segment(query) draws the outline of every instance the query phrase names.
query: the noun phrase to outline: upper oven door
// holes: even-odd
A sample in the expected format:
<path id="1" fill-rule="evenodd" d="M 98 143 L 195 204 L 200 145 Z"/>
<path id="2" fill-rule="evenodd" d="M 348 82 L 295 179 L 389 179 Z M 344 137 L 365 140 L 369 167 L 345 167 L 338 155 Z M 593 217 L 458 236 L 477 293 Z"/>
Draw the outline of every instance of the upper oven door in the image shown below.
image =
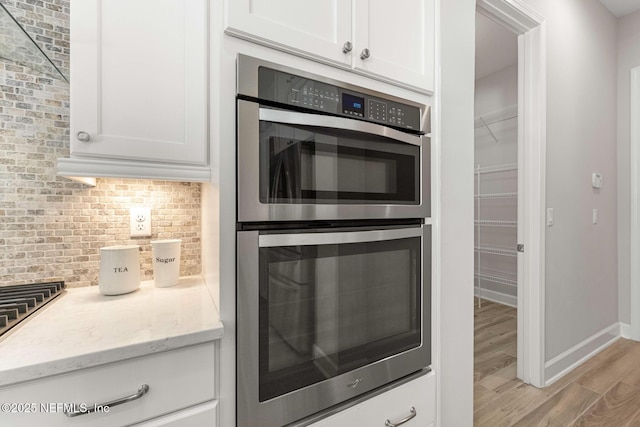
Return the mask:
<path id="1" fill-rule="evenodd" d="M 429 139 L 369 122 L 318 114 L 312 114 L 264 107 L 254 102 L 238 100 L 238 222 L 269 221 L 294 221 L 352 219 L 409 218 L 429 217 L 430 213 Z"/>

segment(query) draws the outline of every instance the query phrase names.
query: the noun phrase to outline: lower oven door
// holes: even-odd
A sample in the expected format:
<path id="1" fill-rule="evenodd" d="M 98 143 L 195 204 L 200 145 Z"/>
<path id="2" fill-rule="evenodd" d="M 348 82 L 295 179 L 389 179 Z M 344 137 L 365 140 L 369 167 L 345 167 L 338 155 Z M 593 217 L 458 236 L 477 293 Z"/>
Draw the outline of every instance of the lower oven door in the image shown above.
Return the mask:
<path id="1" fill-rule="evenodd" d="M 318 231 L 238 231 L 237 346 L 238 426 L 282 426 L 323 410 L 427 367 L 431 362 L 430 314 L 431 240 L 430 225 L 417 225 L 412 227 Z"/>

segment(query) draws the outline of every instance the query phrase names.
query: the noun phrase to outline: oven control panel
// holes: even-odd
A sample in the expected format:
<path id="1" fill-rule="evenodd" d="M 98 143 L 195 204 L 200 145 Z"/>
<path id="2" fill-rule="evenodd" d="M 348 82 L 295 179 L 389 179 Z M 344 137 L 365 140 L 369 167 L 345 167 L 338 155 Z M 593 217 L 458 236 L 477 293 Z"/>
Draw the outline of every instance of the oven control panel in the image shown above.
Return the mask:
<path id="1" fill-rule="evenodd" d="M 420 131 L 421 110 L 417 107 L 381 97 L 371 95 L 335 85 L 264 67 L 259 67 L 258 94 L 260 99 L 343 116 L 410 130 Z"/>

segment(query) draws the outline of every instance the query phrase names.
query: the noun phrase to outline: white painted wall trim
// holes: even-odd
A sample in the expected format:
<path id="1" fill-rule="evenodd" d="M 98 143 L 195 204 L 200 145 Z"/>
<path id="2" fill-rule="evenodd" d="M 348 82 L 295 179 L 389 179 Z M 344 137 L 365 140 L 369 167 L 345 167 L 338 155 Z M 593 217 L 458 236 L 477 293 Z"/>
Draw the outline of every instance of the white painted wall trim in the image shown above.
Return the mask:
<path id="1" fill-rule="evenodd" d="M 540 25 L 545 19 L 522 0 L 477 0 L 477 7 L 482 14 L 490 18 L 509 29 L 518 35 L 523 34 Z"/>
<path id="2" fill-rule="evenodd" d="M 209 182 L 211 178 L 211 169 L 207 166 L 196 166 L 147 162 L 143 161 L 109 160 L 73 157 L 74 158 L 57 158 L 57 175 L 67 177 L 71 179 L 83 179 L 78 177 L 121 178 L 165 180 L 193 182 Z M 90 185 L 90 181 L 81 181 Z"/>
<path id="3" fill-rule="evenodd" d="M 477 0 L 477 11 L 518 34 L 519 76 L 518 100 L 519 120 L 519 158 L 518 162 L 519 176 L 518 192 L 522 199 L 519 205 L 523 216 L 519 216 L 519 243 L 525 244 L 525 252 L 519 254 L 518 273 L 518 343 L 517 376 L 525 382 L 541 388 L 545 382 L 544 311 L 545 261 L 545 228 L 544 224 L 546 167 L 546 35 L 544 18 L 521 0 Z"/>
<path id="4" fill-rule="evenodd" d="M 474 294 L 476 297 L 480 296 L 484 300 L 486 300 L 505 305 L 516 308 L 517 306 L 517 297 L 494 291 L 487 289 L 480 289 L 476 286 L 474 289 Z"/>
<path id="5" fill-rule="evenodd" d="M 631 339 L 631 325 L 627 323 L 623 323 L 621 322 L 619 323 L 620 327 L 620 336 L 623 338 L 627 339 Z"/>
<path id="6" fill-rule="evenodd" d="M 546 377 L 550 379 L 546 381 L 545 386 L 548 386 L 584 362 L 609 346 L 619 339 L 621 326 L 618 322 L 602 330 L 572 347 L 545 363 Z"/>
<path id="7" fill-rule="evenodd" d="M 525 252 L 521 254 L 523 267 L 520 306 L 523 342 L 522 380 L 539 387 L 543 385 L 545 380 L 544 362 L 545 358 L 545 307 L 545 265 L 546 147 L 546 47 L 545 24 L 541 24 L 521 36 L 523 47 L 523 75 L 519 108 L 522 122 L 524 159 L 519 166 L 519 174 L 524 175 L 524 212 L 525 218 L 522 229 Z"/>
<path id="8" fill-rule="evenodd" d="M 630 338 L 640 342 L 640 217 L 639 205 L 640 201 L 640 66 L 631 69 L 630 118 L 630 152 L 631 162 L 630 169 L 631 181 L 630 186 L 631 190 L 630 199 L 631 208 L 630 219 L 631 226 L 630 259 Z"/>

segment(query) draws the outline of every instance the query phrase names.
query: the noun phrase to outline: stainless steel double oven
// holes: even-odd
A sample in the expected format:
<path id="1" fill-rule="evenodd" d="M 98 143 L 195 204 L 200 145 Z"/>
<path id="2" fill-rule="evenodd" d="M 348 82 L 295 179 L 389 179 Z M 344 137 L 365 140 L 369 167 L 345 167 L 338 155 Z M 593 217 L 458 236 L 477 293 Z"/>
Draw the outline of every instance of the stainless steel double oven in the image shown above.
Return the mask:
<path id="1" fill-rule="evenodd" d="M 430 145 L 428 136 L 429 107 L 242 55 L 238 56 L 237 147 L 237 426 L 272 427 L 304 423 L 414 374 L 427 370 L 431 363 L 431 230 L 424 220 L 430 216 Z"/>

